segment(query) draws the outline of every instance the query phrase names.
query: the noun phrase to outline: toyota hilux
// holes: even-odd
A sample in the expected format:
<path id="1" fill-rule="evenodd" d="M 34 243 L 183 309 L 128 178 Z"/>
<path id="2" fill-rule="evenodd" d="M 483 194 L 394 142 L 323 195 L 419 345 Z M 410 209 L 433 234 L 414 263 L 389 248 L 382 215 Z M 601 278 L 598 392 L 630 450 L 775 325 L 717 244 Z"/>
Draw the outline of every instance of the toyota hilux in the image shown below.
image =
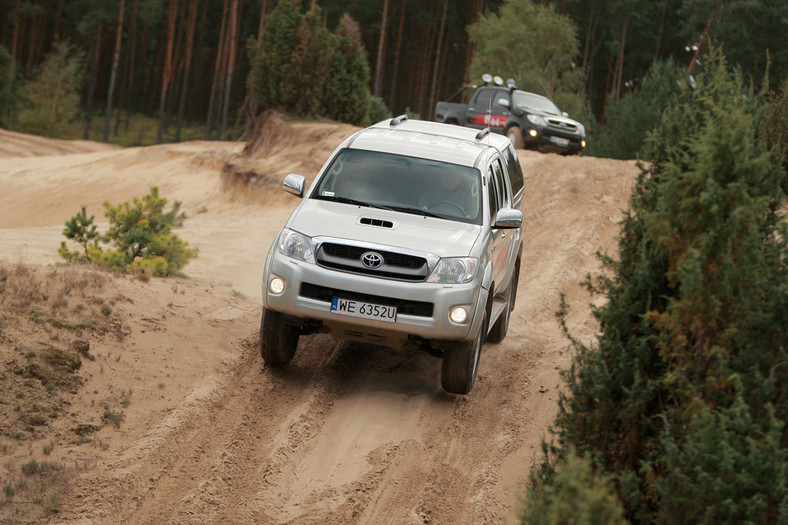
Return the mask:
<path id="1" fill-rule="evenodd" d="M 271 246 L 264 265 L 260 351 L 267 366 L 284 366 L 294 358 L 300 336 L 328 331 L 336 338 L 397 348 L 415 347 L 441 358 L 441 386 L 450 393 L 467 394 L 473 387 L 485 341 L 500 342 L 506 335 L 515 300 L 521 261 L 524 181 L 520 164 L 511 142 L 505 136 L 440 123 L 410 120 L 404 115 L 364 128 L 343 141 L 328 159 L 307 190 L 304 176 L 293 174 L 285 176 L 283 188 L 302 199 Z"/>

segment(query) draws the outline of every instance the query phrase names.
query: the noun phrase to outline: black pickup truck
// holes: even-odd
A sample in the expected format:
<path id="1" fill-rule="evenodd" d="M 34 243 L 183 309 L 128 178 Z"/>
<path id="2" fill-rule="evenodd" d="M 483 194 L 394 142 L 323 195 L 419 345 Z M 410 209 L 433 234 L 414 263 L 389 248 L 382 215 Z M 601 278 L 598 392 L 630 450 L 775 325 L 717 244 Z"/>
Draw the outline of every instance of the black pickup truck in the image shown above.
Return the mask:
<path id="1" fill-rule="evenodd" d="M 577 154 L 586 147 L 586 135 L 584 126 L 578 122 L 569 118 L 549 99 L 543 96 L 517 89 L 511 79 L 504 88 L 502 78 L 483 75 L 484 85 L 465 86 L 446 101 L 437 102 L 434 121 L 481 129 L 489 126 L 492 132 L 503 134 L 509 138 L 515 148 L 526 148 L 558 152 L 564 154 Z"/>

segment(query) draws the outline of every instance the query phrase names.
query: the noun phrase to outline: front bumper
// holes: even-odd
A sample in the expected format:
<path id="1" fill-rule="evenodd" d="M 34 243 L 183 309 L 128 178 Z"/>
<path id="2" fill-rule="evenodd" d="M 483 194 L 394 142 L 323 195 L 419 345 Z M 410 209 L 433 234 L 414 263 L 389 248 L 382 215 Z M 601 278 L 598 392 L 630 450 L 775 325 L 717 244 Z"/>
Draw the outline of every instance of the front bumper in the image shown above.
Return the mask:
<path id="1" fill-rule="evenodd" d="M 305 320 L 318 321 L 330 329 L 333 335 L 341 338 L 366 341 L 391 346 L 402 346 L 413 336 L 427 340 L 472 340 L 480 327 L 487 294 L 477 281 L 460 285 L 447 285 L 419 282 L 407 282 L 378 278 L 333 270 L 287 257 L 273 249 L 267 258 L 263 286 L 263 305 L 289 316 Z M 330 312 L 332 296 L 381 304 L 397 306 L 398 312 L 396 322 L 391 323 L 379 320 L 354 317 Z M 455 323 L 449 319 L 449 311 L 456 306 L 464 306 L 469 313 L 465 323 Z M 276 277 L 283 279 L 285 283 L 284 289 L 280 294 L 269 291 L 269 282 Z"/>
<path id="2" fill-rule="evenodd" d="M 526 145 L 536 146 L 555 151 L 566 152 L 574 154 L 581 152 L 585 148 L 586 142 L 585 137 L 546 127 L 531 125 L 530 127 L 526 127 L 522 132 L 523 139 Z"/>

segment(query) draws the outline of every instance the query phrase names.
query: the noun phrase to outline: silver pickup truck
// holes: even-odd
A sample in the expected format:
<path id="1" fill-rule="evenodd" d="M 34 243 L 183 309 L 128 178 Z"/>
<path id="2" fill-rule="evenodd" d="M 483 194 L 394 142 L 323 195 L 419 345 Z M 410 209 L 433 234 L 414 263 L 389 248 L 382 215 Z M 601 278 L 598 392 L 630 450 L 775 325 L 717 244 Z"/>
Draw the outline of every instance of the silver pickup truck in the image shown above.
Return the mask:
<path id="1" fill-rule="evenodd" d="M 512 143 L 504 136 L 439 123 L 409 120 L 404 115 L 358 131 L 337 147 L 306 192 L 304 176 L 290 174 L 284 180 L 284 189 L 303 198 L 270 248 L 264 267 L 263 310 L 260 333 L 262 358 L 268 366 L 285 366 L 295 355 L 299 336 L 327 330 L 337 338 L 398 348 L 414 346 L 442 358 L 441 385 L 448 392 L 466 394 L 473 388 L 484 341 L 499 342 L 505 337 L 516 296 L 522 249 L 522 203 L 525 181 Z"/>

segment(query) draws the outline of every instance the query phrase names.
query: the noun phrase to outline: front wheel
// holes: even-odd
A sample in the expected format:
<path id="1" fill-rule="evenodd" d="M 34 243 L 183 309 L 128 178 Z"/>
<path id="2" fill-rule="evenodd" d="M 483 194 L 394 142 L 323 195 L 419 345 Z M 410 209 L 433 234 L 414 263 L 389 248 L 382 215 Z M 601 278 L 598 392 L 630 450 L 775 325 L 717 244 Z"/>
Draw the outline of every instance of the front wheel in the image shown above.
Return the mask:
<path id="1" fill-rule="evenodd" d="M 524 142 L 521 130 L 518 126 L 511 126 L 506 132 L 506 134 L 515 149 L 524 149 Z"/>
<path id="2" fill-rule="evenodd" d="M 298 328 L 284 324 L 281 313 L 264 307 L 261 320 L 260 337 L 260 346 L 261 354 L 265 364 L 273 367 L 277 367 L 287 365 L 292 359 L 295 353 L 299 337 L 299 333 Z"/>
<path id="3" fill-rule="evenodd" d="M 479 362 L 487 331 L 488 315 L 486 311 L 481 326 L 475 339 L 471 341 L 457 341 L 443 354 L 441 372 L 441 383 L 444 390 L 451 393 L 460 394 L 468 394 L 473 387 L 477 374 Z"/>

